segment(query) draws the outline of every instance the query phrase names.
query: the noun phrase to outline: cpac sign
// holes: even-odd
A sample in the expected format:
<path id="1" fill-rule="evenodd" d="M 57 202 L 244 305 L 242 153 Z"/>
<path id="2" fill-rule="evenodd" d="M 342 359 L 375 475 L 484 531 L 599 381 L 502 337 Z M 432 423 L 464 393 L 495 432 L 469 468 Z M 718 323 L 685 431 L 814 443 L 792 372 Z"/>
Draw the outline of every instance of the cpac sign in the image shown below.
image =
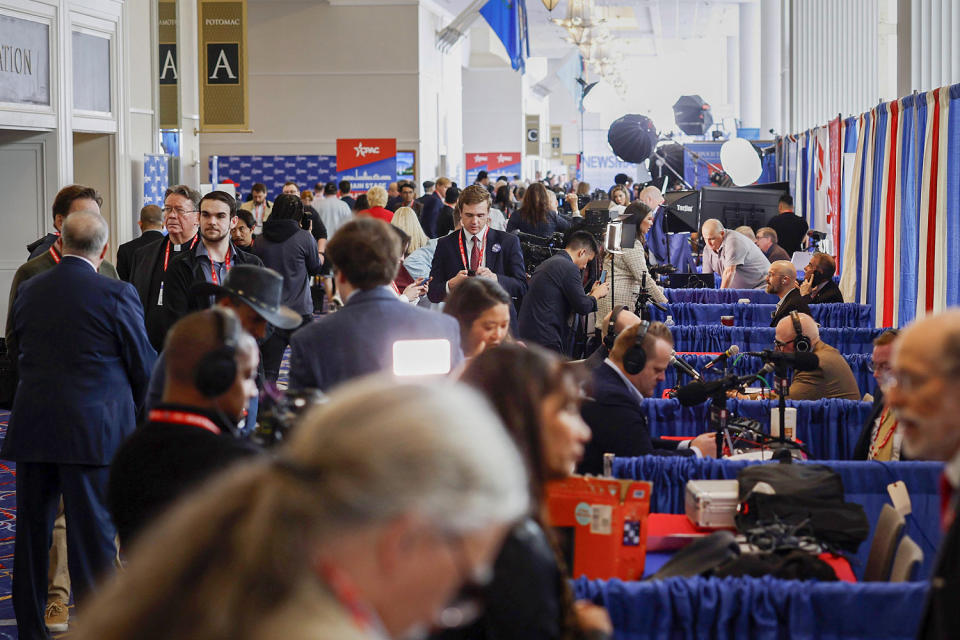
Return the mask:
<path id="1" fill-rule="evenodd" d="M 363 144 L 365 143 L 359 142 L 354 149 L 357 158 L 365 158 L 369 154 L 374 154 L 378 155 L 381 151 L 379 146 L 368 146 Z"/>

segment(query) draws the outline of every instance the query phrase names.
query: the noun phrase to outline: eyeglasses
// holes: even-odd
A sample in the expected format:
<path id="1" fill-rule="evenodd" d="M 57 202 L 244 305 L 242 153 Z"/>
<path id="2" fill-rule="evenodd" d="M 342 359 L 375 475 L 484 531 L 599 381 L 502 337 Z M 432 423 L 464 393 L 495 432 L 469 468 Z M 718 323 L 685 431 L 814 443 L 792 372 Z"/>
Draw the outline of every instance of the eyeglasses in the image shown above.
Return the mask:
<path id="1" fill-rule="evenodd" d="M 175 213 L 179 216 L 182 216 L 188 214 L 196 212 L 196 210 L 187 210 L 177 207 L 164 206 L 161 211 L 165 214 Z"/>
<path id="2" fill-rule="evenodd" d="M 929 374 L 916 374 L 904 371 L 897 371 L 887 368 L 884 372 L 879 375 L 879 384 L 885 393 L 894 387 L 898 388 L 905 393 L 911 393 L 917 391 L 929 381 L 933 377 Z"/>
<path id="3" fill-rule="evenodd" d="M 461 536 L 450 533 L 443 538 L 453 553 L 461 583 L 461 587 L 453 599 L 438 615 L 436 625 L 441 628 L 451 629 L 465 626 L 480 618 L 485 607 L 486 589 L 493 577 L 493 569 L 489 566 L 481 566 L 473 567 Z"/>
<path id="4" fill-rule="evenodd" d="M 775 339 L 774 340 L 775 347 L 778 349 L 782 349 L 788 345 L 796 342 L 797 338 L 786 341 L 782 341 Z"/>
<path id="5" fill-rule="evenodd" d="M 884 362 L 877 364 L 872 358 L 867 364 L 867 368 L 871 373 L 875 373 L 880 372 L 889 371 L 890 367 L 889 362 Z"/>

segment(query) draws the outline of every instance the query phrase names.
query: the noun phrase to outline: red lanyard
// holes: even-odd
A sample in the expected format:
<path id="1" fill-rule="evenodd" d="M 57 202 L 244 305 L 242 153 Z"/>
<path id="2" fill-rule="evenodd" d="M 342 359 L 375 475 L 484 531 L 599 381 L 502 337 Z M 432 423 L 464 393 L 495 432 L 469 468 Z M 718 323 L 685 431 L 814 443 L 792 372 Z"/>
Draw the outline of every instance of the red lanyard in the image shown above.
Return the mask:
<path id="1" fill-rule="evenodd" d="M 897 429 L 896 421 L 886 435 L 882 442 L 878 446 L 875 440 L 871 443 L 870 452 L 871 459 L 875 457 L 886 445 Z M 877 424 L 877 435 L 879 435 L 879 431 L 887 415 L 889 408 L 885 407 L 881 415 Z"/>
<path id="2" fill-rule="evenodd" d="M 166 246 L 163 267 L 164 274 L 168 267 L 169 258 L 170 254 L 170 247 L 173 242 L 168 236 L 168 241 Z M 188 250 L 193 250 L 193 249 L 197 242 L 200 234 L 196 234 L 190 244 Z"/>
<path id="3" fill-rule="evenodd" d="M 349 613 L 355 625 L 359 628 L 365 630 L 375 628 L 376 625 L 368 609 L 363 603 L 360 593 L 350 578 L 341 570 L 329 564 L 321 562 L 317 567 L 318 572 L 329 587 L 334 596 L 338 601 Z"/>
<path id="4" fill-rule="evenodd" d="M 211 280 L 214 285 L 218 285 L 218 279 L 214 263 L 211 259 L 210 261 L 211 267 Z M 229 272 L 230 266 L 230 250 L 229 245 L 225 256 L 224 267 L 225 271 Z"/>
<path id="5" fill-rule="evenodd" d="M 464 240 L 465 230 L 460 234 L 458 234 L 459 248 L 463 264 L 465 269 L 469 270 L 471 266 L 467 259 L 464 244 Z M 480 245 L 481 264 L 482 264 L 484 252 L 486 236 L 489 229 L 489 225 L 483 229 Z"/>
<path id="6" fill-rule="evenodd" d="M 221 429 L 211 420 L 204 416 L 188 412 L 154 409 L 149 412 L 148 417 L 149 421 L 178 424 L 199 427 L 218 435 L 221 433 Z"/>
<path id="7" fill-rule="evenodd" d="M 51 256 L 56 264 L 59 264 L 61 260 L 61 256 L 56 251 L 54 246 L 50 246 L 49 252 Z"/>

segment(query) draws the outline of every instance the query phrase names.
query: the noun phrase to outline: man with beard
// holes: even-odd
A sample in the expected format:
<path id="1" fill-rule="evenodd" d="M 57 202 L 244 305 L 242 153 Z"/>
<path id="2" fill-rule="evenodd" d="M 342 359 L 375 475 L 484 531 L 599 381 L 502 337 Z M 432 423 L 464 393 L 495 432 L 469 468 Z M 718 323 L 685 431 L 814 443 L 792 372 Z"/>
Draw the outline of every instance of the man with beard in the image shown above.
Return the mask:
<path id="1" fill-rule="evenodd" d="M 790 315 L 791 310 L 810 315 L 810 310 L 796 283 L 797 270 L 790 261 L 780 260 L 772 263 L 768 271 L 766 292 L 776 295 L 780 298 L 770 324 L 771 327 L 776 327 L 781 319 Z"/>
<path id="2" fill-rule="evenodd" d="M 261 260 L 255 256 L 238 249 L 230 240 L 231 228 L 236 224 L 238 207 L 235 199 L 224 191 L 213 191 L 202 198 L 199 205 L 200 235 L 201 241 L 170 265 L 169 277 L 165 287 L 163 304 L 165 313 L 164 334 L 178 320 L 189 312 L 209 308 L 213 303 L 211 296 L 192 294 L 190 290 L 195 283 L 221 284 L 232 266 L 243 264 L 263 265 Z"/>

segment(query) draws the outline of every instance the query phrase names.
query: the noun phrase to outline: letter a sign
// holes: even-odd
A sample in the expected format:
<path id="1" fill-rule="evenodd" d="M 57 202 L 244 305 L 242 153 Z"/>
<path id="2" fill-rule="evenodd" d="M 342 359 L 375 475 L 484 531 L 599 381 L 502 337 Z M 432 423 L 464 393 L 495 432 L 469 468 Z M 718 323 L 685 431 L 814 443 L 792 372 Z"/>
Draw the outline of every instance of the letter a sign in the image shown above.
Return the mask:
<path id="1" fill-rule="evenodd" d="M 246 0 L 198 0 L 200 39 L 200 93 L 201 131 L 249 131 L 247 78 L 246 29 Z"/>

